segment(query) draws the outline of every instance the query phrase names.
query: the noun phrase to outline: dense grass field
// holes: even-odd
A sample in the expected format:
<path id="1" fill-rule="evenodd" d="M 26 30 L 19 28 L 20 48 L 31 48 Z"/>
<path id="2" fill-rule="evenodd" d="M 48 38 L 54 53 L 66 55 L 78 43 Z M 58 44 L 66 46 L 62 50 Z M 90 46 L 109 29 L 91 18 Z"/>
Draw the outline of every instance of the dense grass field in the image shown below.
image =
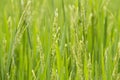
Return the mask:
<path id="1" fill-rule="evenodd" d="M 0 0 L 0 80 L 120 80 L 120 7 L 120 0 Z"/>

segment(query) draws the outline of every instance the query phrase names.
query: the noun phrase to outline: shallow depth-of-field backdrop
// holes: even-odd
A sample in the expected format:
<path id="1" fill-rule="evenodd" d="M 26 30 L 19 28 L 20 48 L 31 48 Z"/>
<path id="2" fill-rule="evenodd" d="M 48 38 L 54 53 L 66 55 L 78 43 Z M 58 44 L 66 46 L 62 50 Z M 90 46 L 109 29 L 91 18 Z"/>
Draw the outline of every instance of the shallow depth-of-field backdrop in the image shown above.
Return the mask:
<path id="1" fill-rule="evenodd" d="M 120 7 L 120 0 L 0 0 L 0 80 L 120 80 Z"/>

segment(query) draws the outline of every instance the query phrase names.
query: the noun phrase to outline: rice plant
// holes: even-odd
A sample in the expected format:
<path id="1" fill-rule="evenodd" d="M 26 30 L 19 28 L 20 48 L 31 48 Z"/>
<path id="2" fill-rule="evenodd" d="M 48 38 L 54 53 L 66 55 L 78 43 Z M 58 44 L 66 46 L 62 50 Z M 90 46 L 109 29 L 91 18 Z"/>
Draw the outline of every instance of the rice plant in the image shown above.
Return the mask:
<path id="1" fill-rule="evenodd" d="M 119 6 L 120 0 L 0 0 L 0 80 L 120 80 L 120 10 Z"/>

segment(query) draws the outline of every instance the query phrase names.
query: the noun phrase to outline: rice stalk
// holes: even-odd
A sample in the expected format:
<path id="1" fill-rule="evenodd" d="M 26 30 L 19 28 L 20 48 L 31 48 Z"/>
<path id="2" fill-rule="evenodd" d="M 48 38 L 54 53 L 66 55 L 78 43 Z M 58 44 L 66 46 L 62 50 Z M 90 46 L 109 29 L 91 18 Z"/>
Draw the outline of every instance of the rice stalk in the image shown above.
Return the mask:
<path id="1" fill-rule="evenodd" d="M 17 29 L 15 33 L 13 41 L 11 45 L 10 52 L 8 56 L 9 56 L 8 59 L 7 63 L 8 62 L 7 68 L 8 66 L 7 70 L 8 69 L 7 71 L 9 71 L 8 74 L 9 76 L 9 72 L 12 72 L 10 71 L 12 67 L 12 63 L 14 59 L 11 58 L 14 58 L 14 51 L 17 45 L 19 44 L 23 34 L 26 29 L 29 25 L 27 24 L 26 26 L 24 23 L 25 19 L 25 15 L 26 16 L 28 15 L 26 14 L 31 2 L 28 2 L 22 14 L 18 23 Z"/>
<path id="2" fill-rule="evenodd" d="M 51 74 L 51 80 L 57 79 L 57 73 L 58 75 L 57 70 L 56 66 L 55 68 L 56 64 L 56 45 L 58 45 L 60 34 L 60 27 L 58 25 L 58 15 L 59 17 L 58 13 L 58 9 L 55 10 L 55 11 L 53 23 L 52 34 L 52 43 L 53 41 L 52 45 L 52 49 L 51 54 L 52 52 L 51 57 L 52 64 L 51 64 L 53 68 Z"/>

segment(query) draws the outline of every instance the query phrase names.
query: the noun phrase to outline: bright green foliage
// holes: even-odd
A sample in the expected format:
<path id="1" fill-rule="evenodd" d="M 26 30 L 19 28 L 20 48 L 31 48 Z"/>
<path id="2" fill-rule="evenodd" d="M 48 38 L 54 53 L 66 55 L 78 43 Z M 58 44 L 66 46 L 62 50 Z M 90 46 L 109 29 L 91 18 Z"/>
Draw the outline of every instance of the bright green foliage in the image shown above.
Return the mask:
<path id="1" fill-rule="evenodd" d="M 120 0 L 0 0 L 0 80 L 120 80 L 120 7 L 119 9 Z"/>

